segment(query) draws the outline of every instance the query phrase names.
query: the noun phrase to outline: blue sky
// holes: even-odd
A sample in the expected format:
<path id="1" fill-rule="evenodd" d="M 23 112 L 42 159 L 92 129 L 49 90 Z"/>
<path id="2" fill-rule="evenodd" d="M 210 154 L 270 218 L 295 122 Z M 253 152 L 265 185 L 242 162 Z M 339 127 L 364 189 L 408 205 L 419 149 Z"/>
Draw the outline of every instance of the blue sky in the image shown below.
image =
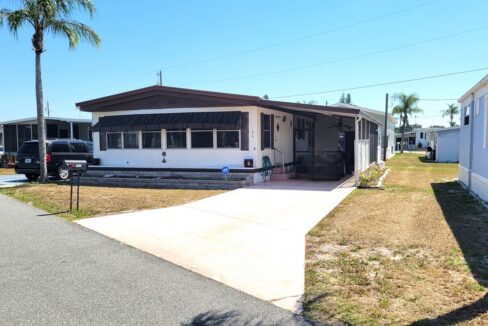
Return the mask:
<path id="1" fill-rule="evenodd" d="M 52 116 L 75 117 L 91 117 L 76 110 L 74 103 L 80 101 L 156 84 L 158 70 L 162 68 L 164 85 L 262 96 L 266 93 L 272 98 L 296 94 L 325 91 L 488 67 L 488 23 L 486 19 L 488 0 L 415 0 L 295 1 L 289 0 L 177 1 L 145 0 L 136 2 L 127 0 L 115 1 L 94 0 L 98 12 L 92 20 L 81 14 L 75 17 L 91 25 L 103 38 L 99 49 L 81 43 L 75 51 L 69 51 L 66 40 L 48 36 L 45 42 L 46 51 L 43 56 L 44 98 L 50 102 Z M 15 39 L 5 28 L 0 29 L 0 121 L 35 116 L 34 57 L 30 42 L 32 31 L 26 26 Z M 417 93 L 422 99 L 451 99 L 459 97 L 486 74 L 487 70 L 461 75 L 350 91 L 354 104 L 383 110 L 385 93 Z M 449 101 L 423 101 L 418 105 L 425 110 L 414 120 L 423 125 L 448 124 L 439 114 Z M 341 92 L 285 98 L 289 101 L 314 100 L 321 104 L 338 102 Z M 234 56 L 227 55 L 321 33 L 321 35 Z M 256 77 L 247 76 L 307 66 L 315 67 Z M 0 7 L 13 8 L 16 0 L 0 0 Z M 409 47 L 403 46 L 456 34 L 463 34 Z M 344 59 L 399 47 L 403 48 L 348 60 Z"/>

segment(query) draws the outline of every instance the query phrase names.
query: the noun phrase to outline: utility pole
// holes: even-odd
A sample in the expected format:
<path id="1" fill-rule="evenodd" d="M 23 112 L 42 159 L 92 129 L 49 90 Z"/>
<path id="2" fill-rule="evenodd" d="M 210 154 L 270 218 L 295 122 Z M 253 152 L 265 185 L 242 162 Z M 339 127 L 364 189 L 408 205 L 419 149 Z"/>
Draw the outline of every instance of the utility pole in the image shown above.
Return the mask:
<path id="1" fill-rule="evenodd" d="M 383 158 L 385 162 L 387 159 L 387 154 L 388 138 L 387 129 L 388 131 L 387 125 L 388 127 L 388 102 L 389 98 L 388 93 L 386 93 L 385 104 L 385 112 L 384 129 L 383 148 Z"/>
<path id="2" fill-rule="evenodd" d="M 46 109 L 47 117 L 51 116 L 50 115 L 50 112 L 49 101 L 47 101 L 47 105 Z"/>
<path id="3" fill-rule="evenodd" d="M 163 86 L 162 77 L 163 77 L 162 73 L 162 69 L 161 68 L 158 74 L 157 74 L 159 77 L 159 86 Z"/>

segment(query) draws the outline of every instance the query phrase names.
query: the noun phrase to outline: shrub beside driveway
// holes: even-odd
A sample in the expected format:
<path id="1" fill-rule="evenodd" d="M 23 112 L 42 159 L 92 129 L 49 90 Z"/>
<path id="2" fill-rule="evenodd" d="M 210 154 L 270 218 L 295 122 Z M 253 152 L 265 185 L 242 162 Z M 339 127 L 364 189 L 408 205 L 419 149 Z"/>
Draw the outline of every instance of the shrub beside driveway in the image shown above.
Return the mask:
<path id="1" fill-rule="evenodd" d="M 486 208 L 470 196 L 454 179 L 457 174 L 457 164 L 424 163 L 418 154 L 396 155 L 387 165 L 391 170 L 385 181 L 384 190 L 368 189 L 359 189 L 354 192 L 312 230 L 307 237 L 306 290 L 305 315 L 325 322 L 338 320 L 355 325 L 409 324 L 415 322 L 431 324 L 488 324 L 488 212 Z"/>
<path id="2" fill-rule="evenodd" d="M 0 193 L 8 195 L 25 202 L 33 205 L 50 213 L 58 215 L 68 220 L 72 220 L 100 215 L 132 211 L 146 209 L 161 208 L 183 204 L 218 194 L 224 192 L 219 190 L 198 190 L 176 189 L 142 189 L 80 186 L 80 210 L 69 212 L 69 199 L 70 189 L 69 185 L 63 184 L 49 183 L 51 184 L 31 184 L 14 188 L 0 189 Z"/>

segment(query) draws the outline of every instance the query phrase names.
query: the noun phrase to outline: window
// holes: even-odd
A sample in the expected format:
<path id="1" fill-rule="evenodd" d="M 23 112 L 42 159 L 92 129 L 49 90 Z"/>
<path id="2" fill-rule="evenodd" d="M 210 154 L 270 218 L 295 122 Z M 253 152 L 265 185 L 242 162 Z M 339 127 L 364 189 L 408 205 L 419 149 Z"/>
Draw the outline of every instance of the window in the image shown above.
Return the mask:
<path id="1" fill-rule="evenodd" d="M 86 147 L 84 143 L 72 143 L 70 144 L 71 152 L 80 153 L 86 153 L 88 152 Z"/>
<path id="2" fill-rule="evenodd" d="M 239 131 L 217 131 L 217 147 L 220 148 L 238 148 L 239 146 Z"/>
<path id="3" fill-rule="evenodd" d="M 110 149 L 121 149 L 122 147 L 122 142 L 121 133 L 107 133 L 107 148 Z"/>
<path id="4" fill-rule="evenodd" d="M 264 115 L 263 122 L 263 130 L 264 148 L 271 148 L 271 116 L 269 115 Z"/>
<path id="5" fill-rule="evenodd" d="M 424 133 L 422 132 L 420 132 L 420 139 L 424 139 Z"/>
<path id="6" fill-rule="evenodd" d="M 55 152 L 57 153 L 64 152 L 62 153 L 70 152 L 70 150 L 68 144 L 69 143 L 64 142 L 62 143 L 53 143 L 52 145 L 51 152 Z"/>
<path id="7" fill-rule="evenodd" d="M 26 154 L 39 154 L 39 145 L 36 141 L 36 143 L 32 143 L 26 142 L 28 143 L 24 143 L 20 148 L 19 153 Z"/>
<path id="8" fill-rule="evenodd" d="M 159 131 L 155 132 L 143 132 L 142 135 L 142 139 L 143 145 L 142 143 L 142 148 L 147 149 L 161 149 L 161 133 L 162 132 Z"/>
<path id="9" fill-rule="evenodd" d="M 194 148 L 213 148 L 213 130 L 191 130 L 191 147 Z"/>
<path id="10" fill-rule="evenodd" d="M 469 125 L 469 121 L 470 119 L 469 114 L 470 116 L 470 105 L 469 105 L 464 108 L 464 126 Z"/>
<path id="11" fill-rule="evenodd" d="M 124 149 L 138 149 L 139 147 L 139 133 L 137 132 L 124 132 L 123 135 L 124 145 Z"/>
<path id="12" fill-rule="evenodd" d="M 186 142 L 187 144 L 186 134 L 186 130 L 184 129 L 177 129 L 173 130 L 167 130 L 167 148 L 185 148 L 187 147 Z"/>

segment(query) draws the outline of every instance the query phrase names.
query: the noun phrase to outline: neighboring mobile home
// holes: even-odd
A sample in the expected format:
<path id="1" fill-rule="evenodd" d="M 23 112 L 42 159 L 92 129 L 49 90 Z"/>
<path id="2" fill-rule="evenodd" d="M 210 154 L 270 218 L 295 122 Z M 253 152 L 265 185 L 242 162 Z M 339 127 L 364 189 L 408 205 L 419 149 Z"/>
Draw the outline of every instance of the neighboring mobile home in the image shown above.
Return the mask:
<path id="1" fill-rule="evenodd" d="M 461 119 L 460 136 L 459 159 L 459 180 L 482 199 L 488 202 L 488 100 L 488 74 L 463 95 L 458 100 L 461 106 Z"/>
<path id="2" fill-rule="evenodd" d="M 246 174 L 254 184 L 263 180 L 261 173 L 268 157 L 272 166 L 288 170 L 292 168 L 300 175 L 314 179 L 325 179 L 335 176 L 338 168 L 342 174 L 363 171 L 374 162 L 381 160 L 381 144 L 384 121 L 384 116 L 381 112 L 350 105 L 322 106 L 266 100 L 258 97 L 160 86 L 152 86 L 141 89 L 83 102 L 75 104 L 81 111 L 93 113 L 93 124 L 94 156 L 100 159 L 100 166 L 90 168 L 112 174 L 144 171 L 159 176 L 169 173 L 201 173 L 206 175 L 214 173 L 220 176 L 223 167 L 228 167 L 232 173 Z M 387 159 L 394 154 L 393 132 L 395 120 L 390 115 L 387 128 L 390 138 L 387 148 Z"/>
<path id="3" fill-rule="evenodd" d="M 15 155 L 22 144 L 26 141 L 37 139 L 37 118 L 31 118 L 21 119 L 3 122 L 0 122 L 0 129 L 3 129 L 3 141 L 6 154 Z M 91 121 L 84 119 L 58 118 L 52 117 L 46 117 L 46 135 L 48 139 L 62 138 L 66 138 L 86 140 L 91 140 L 91 130 L 90 132 Z"/>
<path id="4" fill-rule="evenodd" d="M 432 147 L 435 152 L 435 162 L 459 162 L 459 149 L 460 127 L 458 126 L 454 127 L 440 129 L 436 129 L 430 132 L 429 137 L 430 141 L 428 146 Z"/>

